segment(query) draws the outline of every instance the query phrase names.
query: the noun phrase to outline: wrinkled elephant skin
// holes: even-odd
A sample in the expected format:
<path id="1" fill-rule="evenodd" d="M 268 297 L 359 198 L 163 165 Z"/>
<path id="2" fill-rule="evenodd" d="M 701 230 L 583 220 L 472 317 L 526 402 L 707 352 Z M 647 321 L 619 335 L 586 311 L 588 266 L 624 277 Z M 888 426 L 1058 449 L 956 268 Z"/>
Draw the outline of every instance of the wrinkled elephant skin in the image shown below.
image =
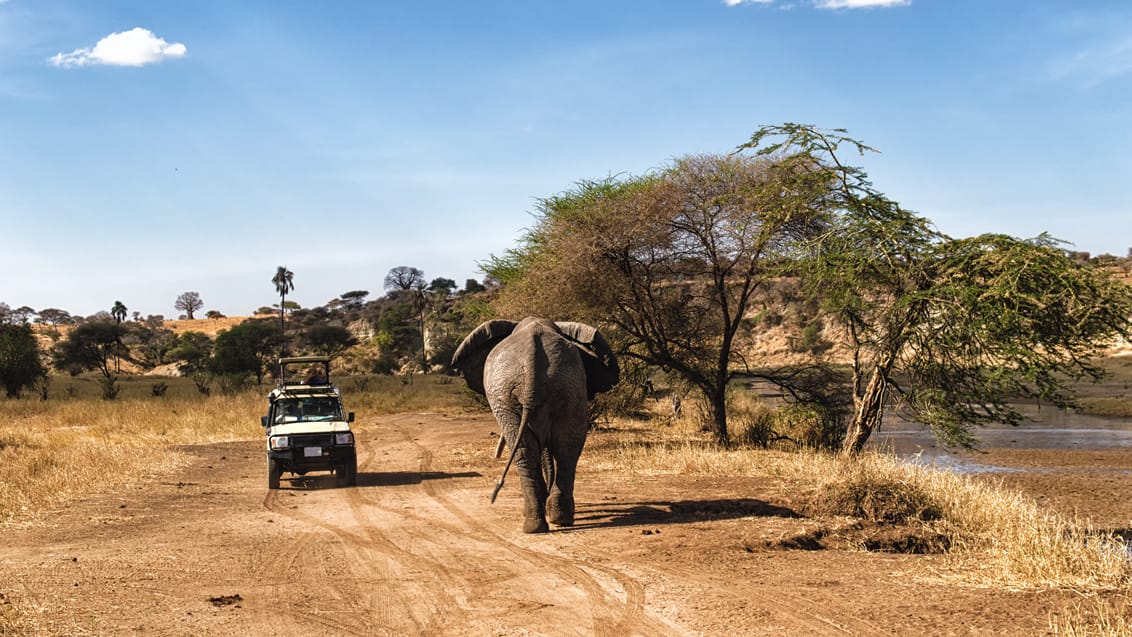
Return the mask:
<path id="1" fill-rule="evenodd" d="M 589 401 L 596 393 L 610 390 L 619 380 L 619 370 L 612 350 L 597 330 L 585 324 L 527 318 L 520 322 L 497 320 L 483 323 L 466 337 L 454 355 L 452 366 L 461 371 L 470 388 L 485 395 L 501 430 L 502 437 L 512 449 L 524 502 L 523 532 L 535 533 L 548 531 L 547 519 L 557 526 L 573 525 L 575 509 L 573 494 L 576 469 L 589 426 Z"/>

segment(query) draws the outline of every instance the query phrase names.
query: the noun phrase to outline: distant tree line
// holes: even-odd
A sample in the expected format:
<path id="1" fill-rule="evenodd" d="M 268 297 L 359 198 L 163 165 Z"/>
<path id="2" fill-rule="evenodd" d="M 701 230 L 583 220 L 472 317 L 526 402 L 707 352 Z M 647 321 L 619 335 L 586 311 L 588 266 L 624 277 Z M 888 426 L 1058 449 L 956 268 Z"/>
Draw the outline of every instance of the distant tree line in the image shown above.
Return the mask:
<path id="1" fill-rule="evenodd" d="M 109 310 L 83 318 L 52 308 L 37 312 L 28 306 L 14 310 L 0 302 L 0 381 L 8 397 L 17 397 L 34 388 L 44 387 L 51 369 L 73 375 L 95 371 L 107 400 L 117 396 L 117 380 L 124 366 L 141 372 L 165 365 L 177 365 L 178 372 L 192 379 L 202 393 L 235 390 L 275 372 L 274 360 L 282 354 L 319 354 L 340 357 L 351 349 L 355 354 L 341 365 L 344 371 L 355 373 L 419 372 L 446 366 L 461 337 L 487 315 L 489 288 L 471 279 L 460 292 L 452 279 L 436 278 L 427 283 L 421 270 L 406 265 L 391 269 L 384 281 L 386 295 L 371 301 L 367 290 L 350 290 L 322 306 L 302 308 L 285 297 L 294 287 L 294 274 L 282 266 L 271 281 L 281 301 L 277 306 L 261 308 L 256 315 L 212 337 L 200 331 L 174 332 L 162 316 L 134 314 L 134 321 L 127 321 L 128 308 L 119 300 Z M 176 307 L 189 319 L 204 306 L 197 292 L 186 292 L 178 297 Z M 37 332 L 53 344 L 41 348 Z M 221 318 L 223 314 L 211 311 L 207 318 Z"/>

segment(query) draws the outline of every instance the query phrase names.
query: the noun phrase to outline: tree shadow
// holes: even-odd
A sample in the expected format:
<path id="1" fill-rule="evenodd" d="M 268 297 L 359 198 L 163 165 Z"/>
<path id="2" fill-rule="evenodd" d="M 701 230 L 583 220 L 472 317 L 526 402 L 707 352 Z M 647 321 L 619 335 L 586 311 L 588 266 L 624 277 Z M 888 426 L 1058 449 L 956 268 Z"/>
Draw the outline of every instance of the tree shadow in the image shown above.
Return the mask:
<path id="1" fill-rule="evenodd" d="M 732 499 L 663 501 L 616 504 L 580 505 L 576 514 L 573 529 L 580 529 L 607 527 L 647 526 L 681 524 L 696 522 L 735 519 L 749 517 L 766 517 L 799 518 L 804 517 L 794 510 L 752 498 L 736 498 Z"/>

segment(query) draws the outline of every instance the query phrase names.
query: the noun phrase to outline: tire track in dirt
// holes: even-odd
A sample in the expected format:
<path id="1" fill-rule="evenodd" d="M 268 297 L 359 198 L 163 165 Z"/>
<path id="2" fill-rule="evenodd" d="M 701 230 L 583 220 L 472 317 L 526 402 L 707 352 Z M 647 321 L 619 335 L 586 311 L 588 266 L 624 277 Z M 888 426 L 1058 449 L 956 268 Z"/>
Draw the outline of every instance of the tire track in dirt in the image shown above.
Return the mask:
<path id="1" fill-rule="evenodd" d="M 349 507 L 349 514 L 321 518 L 311 513 L 291 509 L 279 503 L 278 492 L 270 491 L 264 501 L 265 508 L 308 526 L 329 533 L 338 541 L 332 545 L 338 555 L 321 561 L 321 574 L 311 579 L 326 583 L 333 588 L 333 600 L 347 607 L 340 610 L 344 619 L 331 620 L 310 608 L 300 609 L 294 614 L 313 622 L 355 634 L 386 634 L 427 633 L 434 629 L 437 618 L 443 618 L 445 623 L 459 623 L 463 613 L 449 591 L 458 590 L 460 585 L 446 565 L 403 548 L 379 529 L 391 521 L 373 516 L 359 496 L 359 489 L 337 489 L 323 493 L 332 502 L 344 497 Z M 359 459 L 360 468 L 367 466 L 374 454 L 373 448 L 365 448 Z M 277 561 L 268 570 L 274 569 L 281 574 L 289 572 L 295 565 Z M 329 564 L 342 565 L 341 569 L 330 570 Z M 293 542 L 292 553 L 300 548 Z"/>
<path id="2" fill-rule="evenodd" d="M 571 542 L 572 557 L 559 557 L 514 543 L 498 523 L 487 522 L 490 518 L 471 514 L 454 500 L 456 486 L 451 480 L 422 480 L 421 488 L 467 527 L 491 538 L 493 542 L 581 586 L 590 602 L 595 635 L 668 634 L 684 632 L 660 617 L 650 621 L 645 611 L 646 600 L 645 587 L 638 578 L 618 567 L 618 556 L 583 543 Z M 757 600 L 765 610 L 782 619 L 800 634 L 831 637 L 886 635 L 890 633 L 880 626 L 854 617 L 851 609 L 843 608 L 833 609 L 802 596 L 751 585 L 739 580 L 720 581 L 719 577 L 688 569 L 645 567 L 643 579 L 651 581 L 672 580 L 720 595 L 743 600 Z M 391 418 L 387 424 L 395 428 L 405 440 L 418 448 L 420 457 L 419 471 L 423 475 L 434 471 L 433 452 L 417 441 L 407 423 L 413 415 Z M 604 576 L 608 583 L 597 581 Z"/>
<path id="3" fill-rule="evenodd" d="M 543 571 L 556 574 L 560 578 L 581 588 L 586 598 L 592 621 L 592 634 L 612 637 L 624 635 L 647 634 L 673 634 L 673 627 L 661 620 L 649 618 L 645 611 L 645 587 L 640 581 L 622 571 L 597 564 L 579 564 L 576 560 L 555 556 L 540 550 L 520 545 L 509 538 L 499 525 L 486 522 L 484 517 L 470 514 L 454 500 L 455 486 L 451 480 L 436 481 L 423 479 L 425 475 L 433 472 L 434 455 L 432 451 L 418 442 L 407 428 L 404 421 L 413 416 L 405 415 L 389 422 L 403 438 L 418 450 L 419 458 L 418 472 L 422 475 L 420 484 L 423 491 L 480 538 L 528 562 Z"/>

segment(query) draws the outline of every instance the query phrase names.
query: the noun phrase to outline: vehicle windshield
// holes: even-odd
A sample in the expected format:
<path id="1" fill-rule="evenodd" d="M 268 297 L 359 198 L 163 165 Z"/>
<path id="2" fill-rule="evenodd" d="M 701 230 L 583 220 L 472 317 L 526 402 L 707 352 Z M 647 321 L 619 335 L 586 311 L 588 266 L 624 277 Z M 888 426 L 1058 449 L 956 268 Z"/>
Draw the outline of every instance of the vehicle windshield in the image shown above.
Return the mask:
<path id="1" fill-rule="evenodd" d="M 342 420 L 341 404 L 336 398 L 328 396 L 316 396 L 314 397 L 288 398 L 280 398 L 275 402 L 274 411 L 274 422 L 279 423 Z"/>

